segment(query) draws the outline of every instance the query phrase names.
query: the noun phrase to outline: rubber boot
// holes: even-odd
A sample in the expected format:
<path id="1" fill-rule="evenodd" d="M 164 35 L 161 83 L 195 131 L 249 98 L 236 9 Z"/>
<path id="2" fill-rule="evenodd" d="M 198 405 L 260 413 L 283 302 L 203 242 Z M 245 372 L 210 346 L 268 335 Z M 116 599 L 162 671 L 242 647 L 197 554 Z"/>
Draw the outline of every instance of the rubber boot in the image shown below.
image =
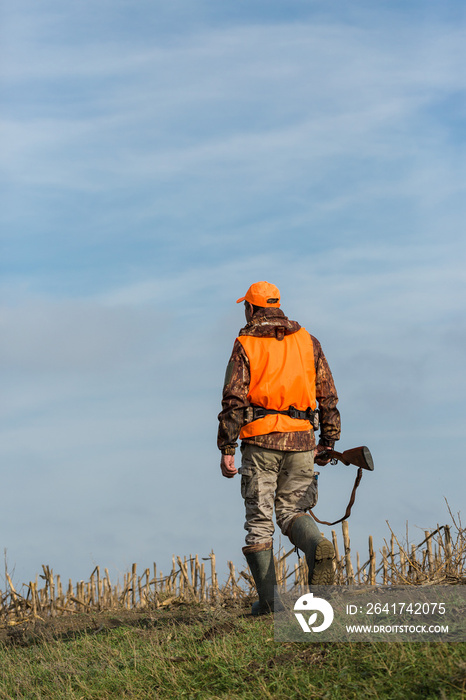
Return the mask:
<path id="1" fill-rule="evenodd" d="M 267 614 L 274 611 L 274 588 L 277 584 L 273 556 L 272 542 L 270 545 L 265 545 L 268 549 L 263 548 L 257 551 L 258 546 L 264 547 L 264 545 L 252 545 L 244 547 L 242 551 L 245 556 L 254 580 L 259 598 L 252 606 L 251 615 L 260 615 Z"/>
<path id="2" fill-rule="evenodd" d="M 334 581 L 334 574 L 333 561 L 335 554 L 332 543 L 328 540 L 322 537 L 315 522 L 311 516 L 304 514 L 295 519 L 291 526 L 289 533 L 289 537 L 292 543 L 299 549 L 304 552 L 309 572 L 308 581 L 309 585 L 332 585 Z"/>

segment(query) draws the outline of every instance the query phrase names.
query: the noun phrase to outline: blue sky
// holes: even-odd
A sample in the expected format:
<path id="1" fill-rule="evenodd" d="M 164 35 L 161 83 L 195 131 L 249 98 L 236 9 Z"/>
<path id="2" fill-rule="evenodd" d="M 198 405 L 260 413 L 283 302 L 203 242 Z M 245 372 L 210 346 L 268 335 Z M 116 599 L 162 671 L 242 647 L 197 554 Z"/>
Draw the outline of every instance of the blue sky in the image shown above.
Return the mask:
<path id="1" fill-rule="evenodd" d="M 267 279 L 281 288 L 283 310 L 319 338 L 332 368 L 340 397 L 343 430 L 340 448 L 369 444 L 377 470 L 365 476 L 350 524 L 354 550 L 366 551 L 368 533 L 382 546 L 388 521 L 401 536 L 408 520 L 413 541 L 422 538 L 423 529 L 449 520 L 444 496 L 456 514 L 464 504 L 465 480 L 460 453 L 464 445 L 465 273 L 465 9 L 461 2 L 213 2 L 83 0 L 78 3 L 6 1 L 2 9 L 2 225 L 0 281 L 2 340 L 0 352 L 3 391 L 0 452 L 5 500 L 0 517 L 1 544 L 21 580 L 34 575 L 45 562 L 64 576 L 83 579 L 96 563 L 123 572 L 134 562 L 169 568 L 172 554 L 216 552 L 218 561 L 242 563 L 243 513 L 238 480 L 226 481 L 219 475 L 216 430 L 223 376 L 235 335 L 243 323 L 242 308 L 234 303 L 254 280 Z M 333 520 L 344 512 L 354 474 L 341 466 L 321 470 L 319 517 Z"/>

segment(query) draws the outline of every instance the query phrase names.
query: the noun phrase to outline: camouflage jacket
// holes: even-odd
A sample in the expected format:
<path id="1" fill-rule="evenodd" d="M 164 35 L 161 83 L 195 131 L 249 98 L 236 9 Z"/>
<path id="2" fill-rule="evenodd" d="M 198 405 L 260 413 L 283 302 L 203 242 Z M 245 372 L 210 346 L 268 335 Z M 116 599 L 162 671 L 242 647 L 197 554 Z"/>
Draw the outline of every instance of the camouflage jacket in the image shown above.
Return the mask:
<path id="1" fill-rule="evenodd" d="M 218 417 L 219 425 L 217 445 L 224 454 L 234 454 L 239 434 L 244 422 L 244 409 L 250 405 L 247 398 L 250 379 L 249 360 L 240 342 L 236 339 L 227 368 L 223 390 L 222 409 Z M 318 340 L 311 335 L 313 345 L 316 376 L 316 394 L 320 415 L 320 444 L 333 447 L 335 442 L 340 436 L 340 415 L 337 408 L 338 398 L 331 372 Z M 250 322 L 240 331 L 239 335 L 268 336 L 275 336 L 277 328 L 283 328 L 286 335 L 298 331 L 301 327 L 297 322 L 289 320 L 279 308 L 264 308 L 256 312 Z M 247 438 L 243 441 L 267 448 L 288 451 L 307 451 L 315 448 L 314 430 L 274 433 Z"/>

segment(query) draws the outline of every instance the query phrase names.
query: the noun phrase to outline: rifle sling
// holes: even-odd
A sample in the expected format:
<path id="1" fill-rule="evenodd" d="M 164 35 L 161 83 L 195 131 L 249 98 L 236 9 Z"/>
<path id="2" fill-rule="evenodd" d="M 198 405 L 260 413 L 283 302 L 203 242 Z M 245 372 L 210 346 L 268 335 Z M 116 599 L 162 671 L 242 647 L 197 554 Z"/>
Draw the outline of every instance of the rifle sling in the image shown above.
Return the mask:
<path id="1" fill-rule="evenodd" d="M 351 495 L 350 500 L 346 509 L 344 516 L 338 520 L 333 522 L 323 521 L 318 519 L 311 510 L 309 512 L 316 522 L 323 524 L 332 526 L 341 522 L 349 518 L 353 504 L 354 504 L 356 491 L 358 487 L 362 477 L 362 469 L 363 468 L 359 467 Z"/>

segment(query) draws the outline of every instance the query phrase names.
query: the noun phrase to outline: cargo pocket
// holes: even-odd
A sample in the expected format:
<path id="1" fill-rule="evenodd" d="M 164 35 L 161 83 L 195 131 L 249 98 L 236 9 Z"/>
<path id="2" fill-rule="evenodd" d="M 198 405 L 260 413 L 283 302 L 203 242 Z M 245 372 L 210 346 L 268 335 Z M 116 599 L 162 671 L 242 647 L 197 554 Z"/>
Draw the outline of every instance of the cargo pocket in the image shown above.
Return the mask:
<path id="1" fill-rule="evenodd" d="M 244 465 L 238 470 L 241 476 L 241 494 L 244 500 L 256 500 L 258 496 L 258 479 L 256 471 L 252 466 Z"/>
<path id="2" fill-rule="evenodd" d="M 314 508 L 317 503 L 318 499 L 318 480 L 319 472 L 314 472 L 313 476 L 311 477 L 311 481 L 303 497 L 302 509 L 307 510 Z"/>

